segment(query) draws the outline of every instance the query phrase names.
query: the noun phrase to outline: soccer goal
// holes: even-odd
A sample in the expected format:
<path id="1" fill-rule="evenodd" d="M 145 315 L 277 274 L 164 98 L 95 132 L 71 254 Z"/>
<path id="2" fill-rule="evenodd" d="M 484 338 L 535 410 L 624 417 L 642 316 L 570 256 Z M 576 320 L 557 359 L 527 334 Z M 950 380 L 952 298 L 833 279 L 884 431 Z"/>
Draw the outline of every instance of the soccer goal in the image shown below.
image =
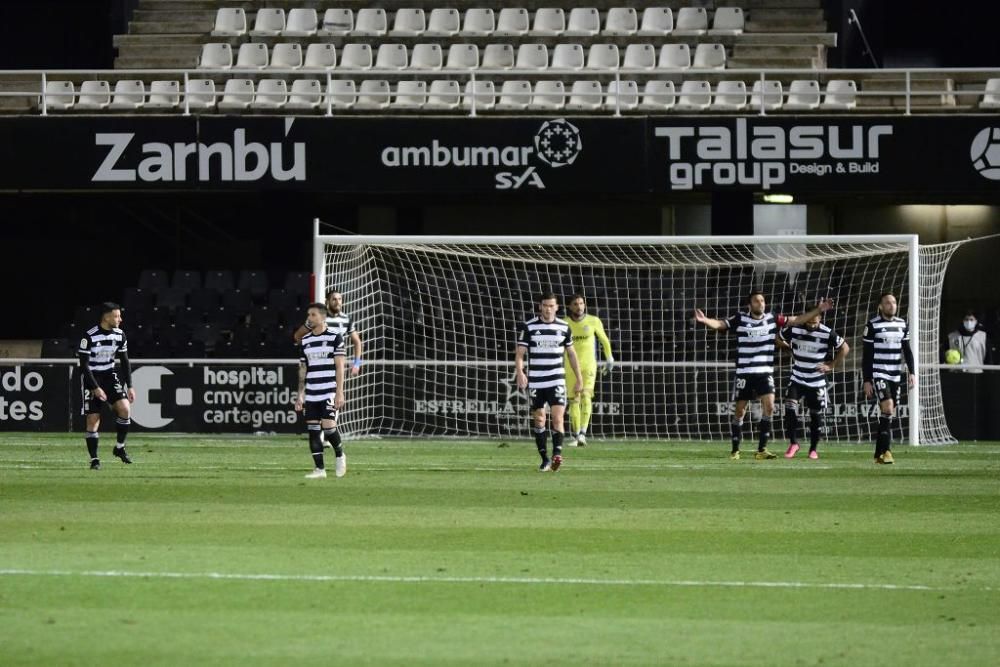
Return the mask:
<path id="1" fill-rule="evenodd" d="M 552 291 L 564 299 L 577 291 L 585 295 L 589 311 L 602 319 L 611 339 L 616 363 L 612 371 L 599 377 L 593 400 L 592 437 L 626 439 L 728 440 L 734 347 L 731 337 L 693 324 L 692 312 L 698 306 L 711 317 L 727 317 L 746 307 L 746 297 L 753 288 L 764 291 L 771 312 L 800 314 L 826 295 L 837 302 L 824 321 L 848 340 L 852 352 L 832 378 L 826 427 L 829 440 L 869 441 L 875 406 L 862 392 L 862 331 L 884 290 L 899 295 L 899 314 L 909 322 L 917 365 L 918 385 L 904 394 L 893 439 L 925 444 L 954 442 L 945 423 L 937 370 L 919 366 L 936 360 L 941 289 L 947 263 L 958 244 L 919 247 L 916 236 L 678 237 L 408 237 L 320 235 L 317 220 L 314 254 L 317 295 L 337 288 L 366 343 L 363 374 L 348 383 L 349 405 L 341 419 L 341 429 L 355 436 L 526 437 L 529 433 L 526 395 L 515 387 L 513 365 L 515 323 L 532 317 L 539 292 Z M 790 357 L 782 352 L 775 377 L 780 399 L 789 373 Z M 783 438 L 778 400 L 775 438 Z"/>

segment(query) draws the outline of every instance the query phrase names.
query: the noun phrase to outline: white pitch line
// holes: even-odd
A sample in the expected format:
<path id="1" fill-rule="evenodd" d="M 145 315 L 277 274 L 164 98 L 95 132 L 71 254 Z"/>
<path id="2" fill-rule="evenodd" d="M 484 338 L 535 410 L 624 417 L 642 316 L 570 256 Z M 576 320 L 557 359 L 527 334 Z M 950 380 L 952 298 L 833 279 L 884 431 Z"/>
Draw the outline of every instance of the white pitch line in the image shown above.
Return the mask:
<path id="1" fill-rule="evenodd" d="M 732 588 L 809 589 L 915 591 L 963 590 L 955 587 L 939 587 L 915 584 L 843 583 L 822 583 L 787 581 L 724 581 L 564 578 L 447 576 L 341 575 L 304 575 L 264 573 L 174 572 L 92 571 L 0 569 L 0 576 L 81 577 L 173 579 L 196 579 L 252 581 L 326 582 L 399 583 L 448 583 L 546 585 L 573 585 L 647 587 L 709 587 Z M 983 587 L 980 591 L 994 591 L 992 587 Z"/>

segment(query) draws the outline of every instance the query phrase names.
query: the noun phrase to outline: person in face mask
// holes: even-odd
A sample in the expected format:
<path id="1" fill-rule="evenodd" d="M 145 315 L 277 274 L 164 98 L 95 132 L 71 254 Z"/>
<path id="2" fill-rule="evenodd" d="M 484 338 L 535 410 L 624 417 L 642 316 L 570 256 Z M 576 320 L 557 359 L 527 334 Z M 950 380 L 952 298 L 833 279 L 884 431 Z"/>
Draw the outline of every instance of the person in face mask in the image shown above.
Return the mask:
<path id="1" fill-rule="evenodd" d="M 949 349 L 957 350 L 961 355 L 960 363 L 964 366 L 974 366 L 992 364 L 992 348 L 990 339 L 986 331 L 979 322 L 973 311 L 967 311 L 958 329 L 949 333 L 948 338 Z M 968 369 L 964 372 L 975 373 L 983 373 L 981 369 Z"/>

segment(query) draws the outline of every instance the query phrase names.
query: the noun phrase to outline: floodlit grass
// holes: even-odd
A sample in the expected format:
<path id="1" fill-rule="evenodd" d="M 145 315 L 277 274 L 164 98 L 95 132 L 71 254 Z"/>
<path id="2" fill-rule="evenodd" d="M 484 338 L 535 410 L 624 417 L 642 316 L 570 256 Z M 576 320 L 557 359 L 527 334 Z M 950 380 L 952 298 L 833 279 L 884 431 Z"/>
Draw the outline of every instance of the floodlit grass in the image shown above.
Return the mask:
<path id="1" fill-rule="evenodd" d="M 1000 657 L 1000 444 L 986 443 L 930 448 L 895 447 L 895 466 L 873 466 L 869 446 L 826 445 L 820 460 L 728 461 L 727 445 L 595 441 L 583 449 L 568 448 L 564 470 L 540 475 L 532 442 L 349 441 L 349 474 L 342 480 L 304 480 L 311 463 L 304 438 L 199 438 L 132 435 L 130 447 L 135 464 L 127 467 L 110 456 L 110 436 L 102 444 L 103 471 L 90 472 L 80 435 L 5 435 L 0 449 L 0 663 L 5 665 L 360 664 L 851 665 L 996 665 Z"/>

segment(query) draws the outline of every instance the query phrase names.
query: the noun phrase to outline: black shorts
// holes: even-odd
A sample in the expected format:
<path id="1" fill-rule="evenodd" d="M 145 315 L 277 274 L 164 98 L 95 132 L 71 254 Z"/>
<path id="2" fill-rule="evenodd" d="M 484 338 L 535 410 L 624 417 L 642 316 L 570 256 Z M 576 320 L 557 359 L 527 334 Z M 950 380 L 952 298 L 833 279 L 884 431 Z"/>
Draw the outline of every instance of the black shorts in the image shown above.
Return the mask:
<path id="1" fill-rule="evenodd" d="M 529 393 L 531 408 L 532 411 L 538 410 L 542 408 L 547 404 L 550 406 L 565 406 L 567 403 L 567 394 L 565 385 L 558 385 L 553 387 L 541 388 L 533 389 L 529 387 Z"/>
<path id="2" fill-rule="evenodd" d="M 93 374 L 98 386 L 106 393 L 108 405 L 113 405 L 119 401 L 128 399 L 127 389 L 118 377 L 115 371 L 106 372 Z M 100 414 L 101 409 L 105 402 L 100 400 L 94 395 L 92 390 L 88 389 L 81 377 L 81 414 L 85 415 L 94 414 Z"/>
<path id="3" fill-rule="evenodd" d="M 827 391 L 826 387 L 808 387 L 795 382 L 789 382 L 786 389 L 785 400 L 797 402 L 804 401 L 806 407 L 811 411 L 825 411 L 827 404 Z"/>
<path id="4" fill-rule="evenodd" d="M 304 403 L 303 413 L 305 421 L 331 420 L 336 421 L 338 412 L 333 403 L 333 398 L 326 401 L 313 401 Z"/>
<path id="5" fill-rule="evenodd" d="M 901 384 L 893 381 L 882 379 L 874 379 L 872 382 L 875 396 L 879 403 L 888 400 L 893 400 L 895 406 L 899 406 L 901 391 Z"/>
<path id="6" fill-rule="evenodd" d="M 773 376 L 768 374 L 757 374 L 753 375 L 737 375 L 734 380 L 733 389 L 733 401 L 744 401 L 756 399 L 762 396 L 775 393 L 775 386 Z"/>

